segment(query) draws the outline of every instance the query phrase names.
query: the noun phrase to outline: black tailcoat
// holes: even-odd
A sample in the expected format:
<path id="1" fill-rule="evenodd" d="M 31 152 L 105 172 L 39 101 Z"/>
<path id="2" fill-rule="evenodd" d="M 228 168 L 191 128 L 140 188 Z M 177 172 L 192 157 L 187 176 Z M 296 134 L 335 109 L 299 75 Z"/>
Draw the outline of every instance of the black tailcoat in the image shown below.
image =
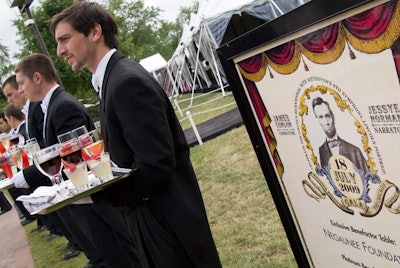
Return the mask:
<path id="1" fill-rule="evenodd" d="M 148 266 L 163 267 L 220 267 L 219 259 L 210 230 L 201 194 L 189 156 L 189 147 L 170 101 L 159 83 L 141 66 L 116 52 L 112 56 L 107 66 L 102 87 L 100 114 L 102 135 L 112 160 L 120 167 L 135 169 L 130 177 L 92 197 L 95 202 L 124 207 L 131 234 L 140 253 L 141 261 L 146 260 Z M 184 253 L 175 255 L 178 249 Z"/>

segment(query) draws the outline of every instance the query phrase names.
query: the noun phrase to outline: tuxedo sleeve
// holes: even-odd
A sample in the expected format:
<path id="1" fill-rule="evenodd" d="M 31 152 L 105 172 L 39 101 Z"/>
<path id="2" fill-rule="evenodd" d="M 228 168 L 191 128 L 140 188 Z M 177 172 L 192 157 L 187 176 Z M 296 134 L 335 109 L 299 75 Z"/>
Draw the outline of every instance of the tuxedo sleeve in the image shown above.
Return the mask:
<path id="1" fill-rule="evenodd" d="M 24 177 L 27 183 L 29 184 L 30 188 L 36 188 L 40 186 L 51 186 L 52 184 L 49 178 L 41 173 L 37 168 L 35 165 L 33 165 L 29 167 L 24 169 L 23 171 Z"/>

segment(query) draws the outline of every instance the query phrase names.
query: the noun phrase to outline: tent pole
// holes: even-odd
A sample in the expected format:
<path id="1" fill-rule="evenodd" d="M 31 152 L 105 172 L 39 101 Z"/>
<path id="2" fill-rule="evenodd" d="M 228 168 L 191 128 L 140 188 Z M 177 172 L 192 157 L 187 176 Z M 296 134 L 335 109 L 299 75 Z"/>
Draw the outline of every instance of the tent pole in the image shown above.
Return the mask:
<path id="1" fill-rule="evenodd" d="M 169 68 L 170 66 L 170 64 L 168 64 L 167 67 L 167 71 L 168 75 L 173 87 L 173 96 L 178 95 L 178 91 L 176 87 L 174 79 L 171 72 Z"/>
<path id="2" fill-rule="evenodd" d="M 195 69 L 193 81 L 192 88 L 192 93 L 191 100 L 189 108 L 192 107 L 193 103 L 194 93 L 194 88 L 196 80 L 198 64 L 199 61 L 200 47 L 202 36 L 202 28 L 201 26 L 200 32 L 200 36 L 198 45 L 197 50 L 196 61 L 195 65 Z"/>
<path id="3" fill-rule="evenodd" d="M 275 2 L 274 0 L 270 0 L 270 1 L 281 14 L 282 16 L 284 13 Z"/>
<path id="4" fill-rule="evenodd" d="M 223 83 L 219 72 L 217 64 L 214 53 L 213 52 L 213 48 L 212 48 L 210 43 L 209 42 L 209 47 L 212 57 L 214 65 L 216 69 L 216 72 L 219 85 L 220 83 L 222 94 L 222 96 L 225 96 L 225 92 Z"/>

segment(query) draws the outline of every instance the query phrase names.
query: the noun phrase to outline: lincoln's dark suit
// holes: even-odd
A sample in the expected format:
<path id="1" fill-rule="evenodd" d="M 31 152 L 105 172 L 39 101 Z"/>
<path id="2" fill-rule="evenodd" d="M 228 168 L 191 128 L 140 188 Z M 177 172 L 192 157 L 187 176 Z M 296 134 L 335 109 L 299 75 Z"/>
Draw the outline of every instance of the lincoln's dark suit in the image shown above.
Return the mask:
<path id="1" fill-rule="evenodd" d="M 117 209 L 91 204 L 85 205 L 71 205 L 66 207 L 67 212 L 63 211 L 63 218 L 68 214 L 80 228 L 80 231 L 75 228 L 71 230 L 79 240 L 80 244 L 84 251 L 90 255 L 101 253 L 96 258 L 101 257 L 111 267 L 133 267 L 136 261 L 134 257 L 135 251 L 128 235 L 128 230 L 122 220 L 121 211 Z M 49 146 L 58 142 L 57 136 L 80 126 L 85 125 L 89 130 L 94 129 L 94 125 L 87 111 L 77 99 L 59 87 L 53 93 L 50 100 L 46 115 L 46 121 L 44 125 L 45 131 L 45 145 Z M 43 180 L 38 178 L 41 174 L 36 168 L 24 169 L 24 174 L 27 181 L 30 186 L 34 185 Z M 90 242 L 82 241 L 85 236 Z M 96 252 L 93 251 L 94 247 Z"/>
<path id="2" fill-rule="evenodd" d="M 368 167 L 366 161 L 363 156 L 359 148 L 351 144 L 340 138 L 338 138 L 339 142 L 339 154 L 346 157 L 347 158 L 359 169 L 361 169 L 364 173 L 368 172 Z M 320 162 L 322 167 L 328 166 L 327 165 L 332 154 L 331 150 L 327 141 L 325 141 L 319 148 Z"/>
<path id="3" fill-rule="evenodd" d="M 155 267 L 220 267 L 219 258 L 210 231 L 202 198 L 189 156 L 189 149 L 182 129 L 168 98 L 159 84 L 144 68 L 116 52 L 111 58 L 106 69 L 102 89 L 100 118 L 103 138 L 113 161 L 121 167 L 136 169 L 130 177 L 92 197 L 95 202 L 124 207 L 126 220 L 144 266 Z"/>

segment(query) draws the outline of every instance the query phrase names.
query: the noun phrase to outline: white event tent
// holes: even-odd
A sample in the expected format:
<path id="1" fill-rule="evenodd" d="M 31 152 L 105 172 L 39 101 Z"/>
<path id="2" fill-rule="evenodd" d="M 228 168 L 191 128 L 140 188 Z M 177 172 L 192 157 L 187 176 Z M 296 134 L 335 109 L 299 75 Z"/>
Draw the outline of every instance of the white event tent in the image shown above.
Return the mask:
<path id="1" fill-rule="evenodd" d="M 159 71 L 163 69 L 167 66 L 167 61 L 158 53 L 143 59 L 139 61 L 140 66 L 141 65 L 157 79 L 157 71 Z"/>
<path id="2" fill-rule="evenodd" d="M 225 76 L 217 55 L 216 50 L 220 45 L 229 40 L 224 40 L 227 31 L 235 32 L 235 29 L 231 30 L 230 24 L 232 24 L 234 16 L 240 16 L 238 25 L 249 30 L 263 23 L 274 19 L 309 1 L 310 0 L 237 0 L 233 1 L 229 0 L 201 0 L 197 14 L 192 14 L 189 24 L 184 26 L 180 42 L 173 55 L 168 61 L 167 68 L 172 84 L 172 90 L 171 95 L 176 95 L 183 92 L 193 92 L 197 89 L 202 88 L 211 88 L 214 86 L 219 87 L 224 94 Z M 246 26 L 245 16 L 254 20 Z M 254 25 L 255 20 L 258 25 Z"/>

